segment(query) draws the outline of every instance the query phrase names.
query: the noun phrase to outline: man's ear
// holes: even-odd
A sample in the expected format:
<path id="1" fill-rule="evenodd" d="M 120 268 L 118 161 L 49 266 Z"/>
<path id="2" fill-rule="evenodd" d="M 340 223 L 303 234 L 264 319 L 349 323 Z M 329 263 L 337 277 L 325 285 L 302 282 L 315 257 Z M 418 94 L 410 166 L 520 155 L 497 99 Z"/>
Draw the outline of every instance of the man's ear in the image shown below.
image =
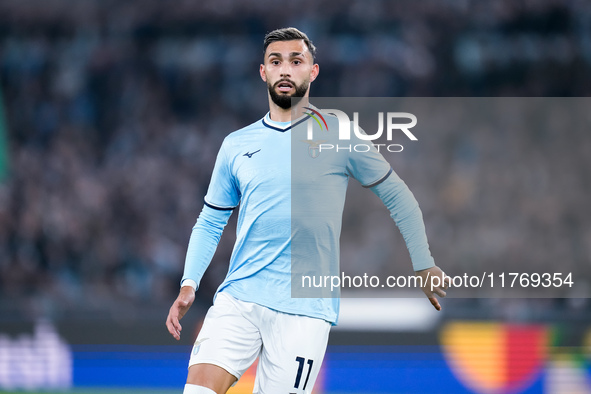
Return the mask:
<path id="1" fill-rule="evenodd" d="M 310 74 L 310 82 L 314 81 L 317 77 L 319 73 L 319 66 L 318 64 L 314 64 Z"/>
<path id="2" fill-rule="evenodd" d="M 265 82 L 267 82 L 266 76 L 265 73 L 265 68 L 264 64 L 261 64 L 260 67 L 260 75 L 261 79 Z"/>

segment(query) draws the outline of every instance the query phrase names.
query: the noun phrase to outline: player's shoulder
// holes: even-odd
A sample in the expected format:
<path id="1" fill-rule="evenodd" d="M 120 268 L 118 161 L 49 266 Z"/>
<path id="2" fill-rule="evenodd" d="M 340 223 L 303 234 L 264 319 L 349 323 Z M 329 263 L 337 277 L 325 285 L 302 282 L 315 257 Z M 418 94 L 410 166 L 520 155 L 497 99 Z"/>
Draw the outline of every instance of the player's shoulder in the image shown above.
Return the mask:
<path id="1" fill-rule="evenodd" d="M 328 130 L 334 129 L 338 129 L 339 119 L 334 112 L 336 110 L 331 110 L 321 109 L 314 106 L 311 106 L 309 109 L 314 113 L 318 115 L 323 123 L 324 123 Z"/>
<path id="2" fill-rule="evenodd" d="M 257 136 L 264 127 L 262 119 L 260 119 L 253 123 L 242 128 L 232 132 L 225 137 L 223 144 L 229 147 L 243 144 L 247 140 Z"/>
<path id="3" fill-rule="evenodd" d="M 253 123 L 235 131 L 229 134 L 226 138 L 227 139 L 237 139 L 246 136 L 250 135 L 259 131 L 264 128 L 263 119 L 264 118 L 262 118 Z"/>

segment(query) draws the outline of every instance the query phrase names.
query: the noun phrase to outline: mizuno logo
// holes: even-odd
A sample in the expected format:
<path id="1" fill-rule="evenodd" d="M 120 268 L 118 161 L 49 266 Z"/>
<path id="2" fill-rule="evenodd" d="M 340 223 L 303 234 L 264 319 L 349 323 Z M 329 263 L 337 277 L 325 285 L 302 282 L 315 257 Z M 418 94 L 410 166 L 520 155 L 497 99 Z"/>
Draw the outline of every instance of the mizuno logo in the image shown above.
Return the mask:
<path id="1" fill-rule="evenodd" d="M 258 150 L 251 153 L 248 152 L 243 155 L 244 156 L 249 157 L 247 158 L 251 158 L 254 154 L 259 152 L 261 149 Z"/>

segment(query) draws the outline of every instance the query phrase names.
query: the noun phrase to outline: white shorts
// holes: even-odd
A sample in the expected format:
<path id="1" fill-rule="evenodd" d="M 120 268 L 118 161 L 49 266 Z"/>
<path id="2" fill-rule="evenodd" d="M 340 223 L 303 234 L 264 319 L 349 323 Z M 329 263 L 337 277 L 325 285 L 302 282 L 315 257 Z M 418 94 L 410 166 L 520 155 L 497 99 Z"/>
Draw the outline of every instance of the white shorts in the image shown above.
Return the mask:
<path id="1" fill-rule="evenodd" d="M 208 311 L 192 351 L 189 366 L 202 363 L 213 364 L 224 369 L 239 379 L 255 360 L 259 357 L 253 393 L 266 394 L 298 394 L 311 393 L 323 360 L 328 340 L 328 336 L 331 324 L 324 320 L 310 317 L 279 312 L 253 303 L 240 301 L 222 291 L 217 294 L 214 304 Z"/>

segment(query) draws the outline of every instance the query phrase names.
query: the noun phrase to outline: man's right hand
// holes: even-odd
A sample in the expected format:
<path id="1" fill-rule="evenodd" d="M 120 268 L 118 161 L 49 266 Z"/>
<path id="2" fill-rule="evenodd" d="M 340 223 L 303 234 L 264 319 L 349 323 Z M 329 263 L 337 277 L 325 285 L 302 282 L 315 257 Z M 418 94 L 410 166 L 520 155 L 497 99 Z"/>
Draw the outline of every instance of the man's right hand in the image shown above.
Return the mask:
<path id="1" fill-rule="evenodd" d="M 195 298 L 195 290 L 190 286 L 183 286 L 180 291 L 179 295 L 171 307 L 166 321 L 166 325 L 170 334 L 176 339 L 180 341 L 180 335 L 182 328 L 179 322 L 189 309 L 191 306 Z"/>

